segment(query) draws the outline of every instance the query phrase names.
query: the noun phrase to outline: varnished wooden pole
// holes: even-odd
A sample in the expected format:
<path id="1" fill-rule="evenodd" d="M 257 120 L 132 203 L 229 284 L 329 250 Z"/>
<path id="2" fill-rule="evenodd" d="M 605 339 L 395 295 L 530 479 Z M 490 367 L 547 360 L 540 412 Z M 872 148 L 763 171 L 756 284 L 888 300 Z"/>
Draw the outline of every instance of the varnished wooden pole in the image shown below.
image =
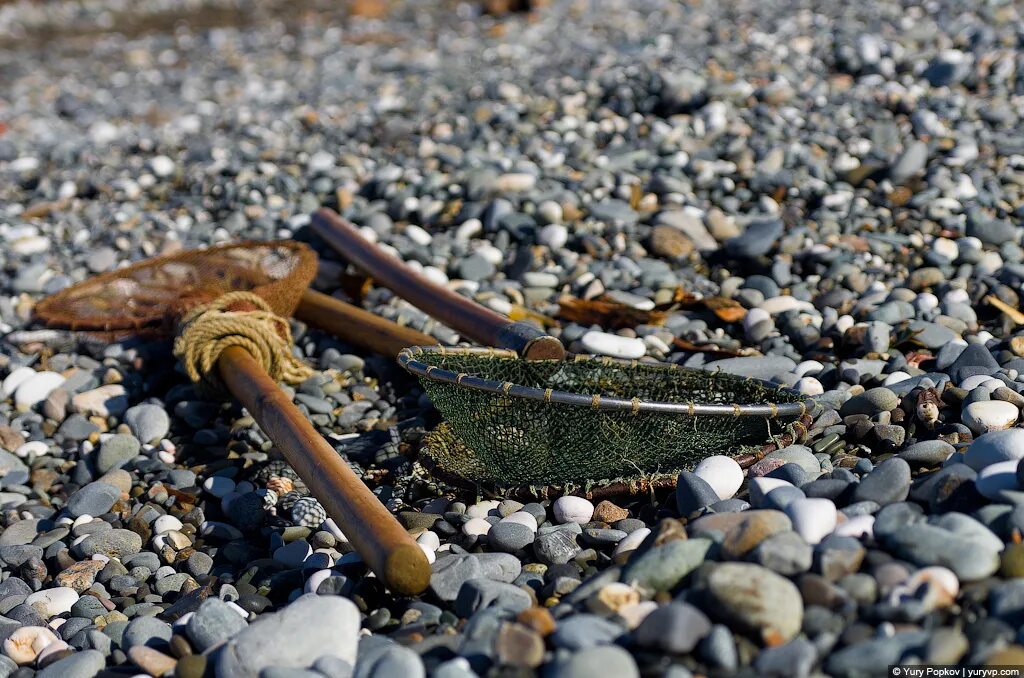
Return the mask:
<path id="1" fill-rule="evenodd" d="M 526 359 L 562 359 L 566 353 L 560 341 L 524 322 L 514 322 L 505 317 L 429 280 L 395 258 L 386 254 L 361 236 L 354 226 L 329 209 L 323 207 L 312 215 L 312 229 L 339 254 L 372 278 L 422 310 L 480 344 L 515 350 Z"/>
<path id="2" fill-rule="evenodd" d="M 378 354 L 394 357 L 403 349 L 412 346 L 424 346 L 438 344 L 437 340 L 431 336 L 380 317 L 363 309 L 318 292 L 307 290 L 303 295 L 294 316 L 305 323 L 331 333 L 347 342 Z"/>
<path id="3" fill-rule="evenodd" d="M 230 391 L 245 407 L 336 522 L 368 565 L 393 593 L 413 595 L 423 592 L 428 586 L 431 569 L 423 550 L 353 472 L 340 456 L 313 427 L 251 355 L 242 348 L 231 347 L 222 353 L 218 363 L 219 374 Z"/>

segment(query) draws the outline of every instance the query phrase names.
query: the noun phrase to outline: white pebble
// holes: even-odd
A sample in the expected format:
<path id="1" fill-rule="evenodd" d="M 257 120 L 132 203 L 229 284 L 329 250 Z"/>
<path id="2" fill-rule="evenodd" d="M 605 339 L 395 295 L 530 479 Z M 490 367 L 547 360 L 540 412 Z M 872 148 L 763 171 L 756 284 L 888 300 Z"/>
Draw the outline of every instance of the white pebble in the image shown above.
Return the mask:
<path id="1" fill-rule="evenodd" d="M 163 178 L 172 175 L 175 170 L 175 162 L 170 158 L 164 155 L 158 155 L 150 159 L 149 164 L 151 170 L 155 176 Z"/>
<path id="2" fill-rule="evenodd" d="M 763 477 L 752 478 L 748 483 L 750 502 L 754 507 L 761 507 L 767 494 L 778 487 L 787 486 L 792 484 L 782 479 Z"/>
<path id="3" fill-rule="evenodd" d="M 564 496 L 557 499 L 552 506 L 552 512 L 556 523 L 561 524 L 572 522 L 583 524 L 590 522 L 593 516 L 595 508 L 591 502 L 581 497 L 571 496 Z"/>
<path id="4" fill-rule="evenodd" d="M 153 524 L 153 530 L 156 535 L 161 535 L 171 531 L 180 531 L 183 527 L 183 523 L 175 517 L 170 515 L 162 515 L 155 520 Z"/>
<path id="5" fill-rule="evenodd" d="M 966 378 L 960 382 L 959 387 L 965 390 L 970 391 L 980 386 L 986 385 L 989 388 L 994 388 L 1003 385 L 1001 381 L 995 379 L 988 375 L 973 375 Z M 988 386 L 990 382 L 995 382 L 996 386 Z"/>
<path id="6" fill-rule="evenodd" d="M 482 536 L 487 534 L 492 527 L 490 522 L 482 518 L 472 518 L 462 525 L 462 532 L 468 536 Z"/>
<path id="7" fill-rule="evenodd" d="M 804 395 L 811 396 L 820 395 L 824 393 L 824 388 L 820 381 L 813 377 L 803 377 L 797 381 L 794 387 L 798 392 Z"/>
<path id="8" fill-rule="evenodd" d="M 428 547 L 430 550 L 435 551 L 440 547 L 440 541 L 439 537 L 434 531 L 426 530 L 417 537 L 416 541 L 422 546 Z"/>
<path id="9" fill-rule="evenodd" d="M 875 516 L 871 515 L 859 515 L 839 524 L 835 529 L 834 533 L 841 536 L 848 536 L 856 538 L 860 538 L 864 536 L 873 537 L 873 525 L 875 521 Z"/>
<path id="10" fill-rule="evenodd" d="M 49 628 L 37 626 L 24 626 L 14 630 L 8 638 L 3 643 L 4 654 L 21 666 L 34 662 L 42 650 L 54 643 L 59 641 L 58 637 Z"/>
<path id="11" fill-rule="evenodd" d="M 975 480 L 976 489 L 983 497 L 1000 502 L 1003 490 L 1019 490 L 1016 475 L 1017 468 L 1020 462 L 1016 460 L 1009 460 L 988 465 L 979 471 Z"/>
<path id="12" fill-rule="evenodd" d="M 772 315 L 783 313 L 790 311 L 810 311 L 815 309 L 811 302 L 799 300 L 794 297 L 787 295 L 781 295 L 764 300 L 758 307 Z"/>
<path id="13" fill-rule="evenodd" d="M 785 508 L 785 512 L 790 518 L 793 524 L 793 529 L 801 535 L 808 544 L 817 544 L 836 528 L 838 517 L 836 506 L 831 500 L 822 498 L 800 498 L 792 501 Z"/>
<path id="14" fill-rule="evenodd" d="M 39 591 L 31 594 L 25 599 L 25 603 L 33 607 L 48 619 L 70 611 L 75 602 L 79 600 L 79 595 L 74 589 L 67 587 L 58 587 Z"/>
<path id="15" fill-rule="evenodd" d="M 482 223 L 479 219 L 471 218 L 461 224 L 456 230 L 455 239 L 459 241 L 467 241 L 482 231 L 483 227 Z"/>
<path id="16" fill-rule="evenodd" d="M 846 331 L 853 327 L 856 321 L 848 314 L 844 314 L 837 319 L 834 326 L 837 331 L 841 334 L 845 334 Z"/>
<path id="17" fill-rule="evenodd" d="M 531 174 L 523 172 L 518 172 L 514 173 L 507 173 L 498 177 L 495 182 L 495 189 L 500 192 L 520 192 L 532 189 L 536 184 L 536 177 Z"/>
<path id="18" fill-rule="evenodd" d="M 940 237 L 935 239 L 932 245 L 932 252 L 942 258 L 945 263 L 953 263 L 959 256 L 959 247 L 955 241 L 947 238 Z"/>
<path id="19" fill-rule="evenodd" d="M 536 518 L 530 513 L 523 511 L 517 511 L 502 519 L 500 522 L 507 523 L 517 523 L 526 526 L 536 533 L 539 527 Z"/>
<path id="20" fill-rule="evenodd" d="M 14 452 L 16 456 L 23 458 L 31 456 L 29 455 L 38 457 L 46 454 L 48 450 L 48 447 L 46 443 L 42 441 L 29 441 L 17 447 Z"/>
<path id="21" fill-rule="evenodd" d="M 433 564 L 436 560 L 436 555 L 435 550 L 424 544 L 418 544 L 425 555 L 429 564 Z"/>
<path id="22" fill-rule="evenodd" d="M 450 280 L 446 273 L 440 269 L 434 266 L 424 266 L 422 273 L 427 279 L 439 285 L 444 286 L 448 284 Z"/>
<path id="23" fill-rule="evenodd" d="M 432 235 L 422 228 L 413 224 L 411 224 L 406 226 L 404 231 L 405 235 L 418 244 L 422 246 L 428 246 L 432 241 Z"/>
<path id="24" fill-rule="evenodd" d="M 1008 429 L 1016 423 L 1020 412 L 1016 405 L 1008 402 L 991 400 L 974 402 L 963 408 L 961 415 L 962 420 L 976 435 L 994 431 Z"/>
<path id="25" fill-rule="evenodd" d="M 56 389 L 64 383 L 65 378 L 58 373 L 49 371 L 40 371 L 20 384 L 17 388 L 14 395 L 16 408 L 24 413 L 43 401 Z"/>
<path id="26" fill-rule="evenodd" d="M 629 603 L 617 609 L 615 613 L 625 624 L 627 628 L 631 630 L 637 628 L 649 614 L 660 607 L 656 601 L 648 600 L 645 600 L 634 603 Z"/>
<path id="27" fill-rule="evenodd" d="M 614 550 L 613 555 L 621 555 L 636 550 L 651 532 L 650 528 L 643 527 L 631 532 L 619 542 Z"/>
<path id="28" fill-rule="evenodd" d="M 563 220 L 563 209 L 558 202 L 551 200 L 547 200 L 540 203 L 537 208 L 537 214 L 546 222 L 550 225 L 560 225 Z M 564 239 L 561 243 L 556 244 L 545 242 L 542 239 L 541 243 L 547 245 L 553 249 L 560 249 L 565 243 Z M 563 234 L 564 232 L 567 238 L 568 232 L 563 229 Z M 543 236 L 543 228 L 541 233 Z"/>
<path id="29" fill-rule="evenodd" d="M 939 304 L 939 300 L 934 294 L 927 292 L 919 293 L 914 302 L 914 306 L 921 312 L 927 312 L 937 308 Z"/>
<path id="30" fill-rule="evenodd" d="M 819 361 L 813 360 L 805 360 L 798 364 L 793 373 L 798 377 L 803 377 L 817 374 L 824 370 L 824 364 Z"/>
<path id="31" fill-rule="evenodd" d="M 546 246 L 553 251 L 559 251 L 564 247 L 568 239 L 568 229 L 559 223 L 551 223 L 541 229 L 538 235 L 538 242 Z"/>
<path id="32" fill-rule="evenodd" d="M 2 387 L 3 393 L 9 396 L 13 395 L 17 387 L 36 374 L 36 371 L 30 367 L 24 366 L 14 368 L 2 382 Z"/>
<path id="33" fill-rule="evenodd" d="M 743 470 L 735 460 L 723 455 L 714 455 L 706 458 L 699 463 L 694 470 L 694 474 L 701 478 L 711 486 L 721 500 L 732 498 L 741 486 L 744 478 Z"/>
<path id="34" fill-rule="evenodd" d="M 912 377 L 909 373 L 902 371 L 894 371 L 885 378 L 884 383 L 886 386 L 899 383 Z"/>
<path id="35" fill-rule="evenodd" d="M 638 359 L 646 355 L 646 346 L 642 339 L 625 337 L 608 333 L 596 331 L 587 331 L 580 340 L 584 349 L 590 353 L 625 359 Z"/>
<path id="36" fill-rule="evenodd" d="M 484 500 L 473 505 L 467 508 L 466 515 L 472 518 L 484 518 L 490 515 L 498 515 L 498 507 L 500 503 L 498 500 Z"/>

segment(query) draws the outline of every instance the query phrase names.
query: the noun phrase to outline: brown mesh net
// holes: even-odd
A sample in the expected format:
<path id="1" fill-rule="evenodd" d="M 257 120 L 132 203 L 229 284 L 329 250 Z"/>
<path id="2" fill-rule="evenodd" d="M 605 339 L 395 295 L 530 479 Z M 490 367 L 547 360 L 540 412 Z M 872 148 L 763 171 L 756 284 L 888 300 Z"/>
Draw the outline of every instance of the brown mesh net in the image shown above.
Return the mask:
<path id="1" fill-rule="evenodd" d="M 186 251 L 145 261 L 91 278 L 42 300 L 35 308 L 36 317 L 48 326 L 95 333 L 111 338 L 139 335 L 153 338 L 174 336 L 179 319 L 191 309 L 230 292 L 248 291 L 262 298 L 278 316 L 288 317 L 293 313 L 302 294 L 316 275 L 317 256 L 307 245 L 292 241 L 258 242 L 253 241 Z"/>

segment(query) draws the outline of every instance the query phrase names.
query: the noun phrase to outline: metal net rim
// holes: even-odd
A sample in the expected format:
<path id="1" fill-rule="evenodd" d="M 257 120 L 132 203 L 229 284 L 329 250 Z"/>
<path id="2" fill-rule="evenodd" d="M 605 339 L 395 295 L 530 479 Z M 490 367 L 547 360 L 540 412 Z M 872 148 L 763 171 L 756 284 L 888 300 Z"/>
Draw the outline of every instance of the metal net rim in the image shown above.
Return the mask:
<path id="1" fill-rule="evenodd" d="M 571 363 L 594 363 L 631 369 L 643 369 L 665 372 L 666 377 L 694 373 L 701 373 L 732 381 L 736 384 L 757 385 L 770 392 L 774 392 L 787 402 L 759 404 L 733 404 L 658 401 L 580 393 L 549 388 L 545 389 L 489 379 L 472 374 L 443 369 L 425 362 L 434 357 L 465 356 L 520 360 L 515 351 L 501 349 L 473 347 L 416 346 L 403 349 L 396 359 L 404 369 L 422 379 L 456 386 L 474 391 L 512 398 L 560 404 L 602 411 L 668 414 L 752 417 L 771 419 L 801 417 L 816 410 L 817 402 L 790 388 L 759 379 L 682 367 L 673 363 L 654 363 L 620 359 L 605 356 L 567 355 L 564 360 Z"/>

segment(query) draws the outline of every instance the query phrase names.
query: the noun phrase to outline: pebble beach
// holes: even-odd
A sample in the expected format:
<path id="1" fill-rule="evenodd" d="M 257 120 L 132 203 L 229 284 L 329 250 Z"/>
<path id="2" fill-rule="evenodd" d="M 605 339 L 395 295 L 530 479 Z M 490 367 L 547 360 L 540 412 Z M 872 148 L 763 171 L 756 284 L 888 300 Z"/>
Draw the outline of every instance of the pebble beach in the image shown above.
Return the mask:
<path id="1" fill-rule="evenodd" d="M 19 0 L 0 6 L 0 678 L 126 676 L 191 678 L 756 677 L 883 677 L 891 665 L 1024 665 L 1024 139 L 1024 18 L 1018 3 L 792 1 L 551 0 L 528 13 L 488 14 L 476 2 L 272 0 Z M 241 240 L 296 239 L 313 245 L 321 260 L 313 287 L 455 347 L 466 339 L 383 288 L 367 283 L 310 231 L 310 214 L 330 206 L 377 244 L 428 277 L 502 314 L 541 324 L 571 352 L 667 363 L 765 380 L 816 401 L 811 420 L 747 468 L 721 453 L 679 470 L 674 489 L 590 498 L 460 489 L 433 476 L 416 457 L 441 419 L 424 390 L 394 362 L 292 320 L 294 351 L 315 373 L 285 393 L 420 544 L 432 566 L 429 590 L 413 598 L 388 592 L 247 411 L 195 387 L 172 359 L 169 342 L 133 338 L 114 343 L 33 322 L 33 307 L 48 294 L 148 257 Z"/>

